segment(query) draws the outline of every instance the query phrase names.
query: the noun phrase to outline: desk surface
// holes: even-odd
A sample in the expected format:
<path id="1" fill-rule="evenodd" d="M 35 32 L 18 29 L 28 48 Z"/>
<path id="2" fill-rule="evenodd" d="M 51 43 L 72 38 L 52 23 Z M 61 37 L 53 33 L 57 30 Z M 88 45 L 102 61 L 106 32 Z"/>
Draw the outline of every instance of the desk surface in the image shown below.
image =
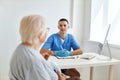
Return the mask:
<path id="1" fill-rule="evenodd" d="M 49 57 L 52 59 L 56 61 L 60 67 L 61 69 L 70 68 L 85 67 L 93 67 L 91 66 L 95 67 L 93 66 L 98 66 L 113 65 L 120 64 L 120 60 L 114 59 L 110 59 L 107 57 L 102 55 L 100 56 L 97 54 L 93 53 L 91 54 L 96 56 L 95 57 L 91 59 L 87 60 L 89 59 L 82 59 L 82 56 L 81 58 L 82 55 L 78 55 L 74 56 L 73 55 L 74 59 L 59 59 L 53 56 Z"/>

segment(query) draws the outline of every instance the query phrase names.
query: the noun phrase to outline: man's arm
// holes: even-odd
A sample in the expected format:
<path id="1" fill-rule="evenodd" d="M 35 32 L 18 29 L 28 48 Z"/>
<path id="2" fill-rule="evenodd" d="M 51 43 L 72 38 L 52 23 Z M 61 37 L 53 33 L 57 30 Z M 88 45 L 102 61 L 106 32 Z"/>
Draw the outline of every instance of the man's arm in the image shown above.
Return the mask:
<path id="1" fill-rule="evenodd" d="M 77 49 L 72 51 L 72 55 L 78 55 L 83 54 L 83 51 L 79 48 Z"/>
<path id="2" fill-rule="evenodd" d="M 41 48 L 40 52 L 43 56 L 46 52 L 50 55 L 54 55 L 55 54 L 54 51 L 52 51 L 45 49 Z M 72 52 L 72 55 L 78 55 L 83 54 L 83 51 L 79 48 L 70 52 Z"/>
<path id="3" fill-rule="evenodd" d="M 48 59 L 50 55 L 54 55 L 54 52 L 43 48 L 41 48 L 40 53 L 41 54 L 42 54 L 45 59 L 48 60 Z"/>
<path id="4" fill-rule="evenodd" d="M 43 54 L 50 51 L 51 50 L 49 50 L 42 48 L 40 50 L 41 55 L 42 54 Z"/>

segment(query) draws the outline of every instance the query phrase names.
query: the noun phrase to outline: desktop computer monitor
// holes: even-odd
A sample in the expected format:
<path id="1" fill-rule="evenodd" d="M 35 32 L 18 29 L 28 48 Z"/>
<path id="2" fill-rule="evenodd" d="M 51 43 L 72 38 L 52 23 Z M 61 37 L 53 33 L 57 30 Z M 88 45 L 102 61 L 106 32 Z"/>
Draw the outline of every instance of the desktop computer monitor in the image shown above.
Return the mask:
<path id="1" fill-rule="evenodd" d="M 112 58 L 110 47 L 107 39 L 108 37 L 111 25 L 112 24 L 109 24 L 105 37 L 102 48 L 101 49 L 99 55 L 103 54 L 102 53 L 103 48 L 106 46 L 108 51 L 109 57 L 109 59 L 113 59 Z"/>

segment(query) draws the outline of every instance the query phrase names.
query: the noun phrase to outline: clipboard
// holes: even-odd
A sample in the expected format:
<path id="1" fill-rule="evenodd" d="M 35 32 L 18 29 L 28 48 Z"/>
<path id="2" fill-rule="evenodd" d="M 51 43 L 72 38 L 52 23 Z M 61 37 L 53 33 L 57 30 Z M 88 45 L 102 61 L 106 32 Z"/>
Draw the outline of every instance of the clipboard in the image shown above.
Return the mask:
<path id="1" fill-rule="evenodd" d="M 75 57 L 74 56 L 70 56 L 64 57 L 54 56 L 58 59 L 75 59 Z"/>

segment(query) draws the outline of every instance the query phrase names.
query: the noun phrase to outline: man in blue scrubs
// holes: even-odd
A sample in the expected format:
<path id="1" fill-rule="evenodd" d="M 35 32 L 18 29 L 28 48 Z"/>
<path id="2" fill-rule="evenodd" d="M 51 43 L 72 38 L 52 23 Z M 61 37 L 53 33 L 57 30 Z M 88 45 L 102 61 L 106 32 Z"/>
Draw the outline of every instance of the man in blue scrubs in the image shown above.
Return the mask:
<path id="1" fill-rule="evenodd" d="M 67 31 L 69 28 L 69 23 L 67 19 L 63 18 L 58 21 L 58 26 L 59 32 L 51 35 L 47 40 L 43 46 L 40 51 L 40 53 L 45 54 L 43 53 L 47 52 L 51 53 L 51 55 L 62 57 L 70 56 L 74 55 L 78 55 L 83 53 L 81 49 L 80 48 L 80 47 L 72 35 L 67 33 Z M 76 69 L 72 68 L 73 69 L 62 69 L 62 72 L 68 76 L 70 76 L 70 78 L 66 80 L 80 80 L 80 74 Z"/>

